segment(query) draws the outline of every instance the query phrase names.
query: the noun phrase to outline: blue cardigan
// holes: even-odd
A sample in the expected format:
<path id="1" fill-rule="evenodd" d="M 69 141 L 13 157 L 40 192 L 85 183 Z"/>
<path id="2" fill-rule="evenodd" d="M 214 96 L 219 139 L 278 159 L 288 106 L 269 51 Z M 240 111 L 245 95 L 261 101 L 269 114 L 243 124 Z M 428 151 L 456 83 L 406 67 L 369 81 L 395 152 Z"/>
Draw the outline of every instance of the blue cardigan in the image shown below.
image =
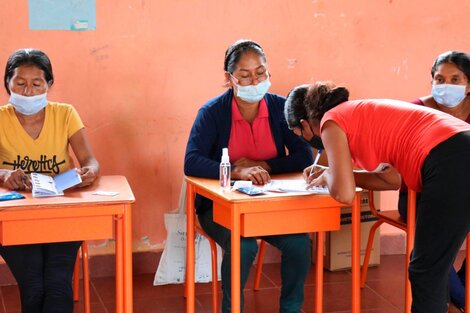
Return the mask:
<path id="1" fill-rule="evenodd" d="M 232 118 L 231 109 L 233 94 L 233 90 L 229 89 L 223 94 L 209 101 L 199 109 L 188 139 L 184 163 L 184 173 L 188 176 L 192 176 L 218 179 L 222 148 L 228 147 Z M 284 108 L 285 98 L 267 93 L 264 98 L 267 104 L 271 130 L 277 150 L 277 157 L 266 161 L 271 168 L 271 174 L 294 172 L 302 171 L 306 167 L 312 164 L 312 150 L 304 141 L 293 133 L 288 127 L 284 117 Z M 198 214 L 212 207 L 212 201 L 197 195 L 196 200 L 196 210 Z M 286 147 L 290 154 L 286 156 Z"/>

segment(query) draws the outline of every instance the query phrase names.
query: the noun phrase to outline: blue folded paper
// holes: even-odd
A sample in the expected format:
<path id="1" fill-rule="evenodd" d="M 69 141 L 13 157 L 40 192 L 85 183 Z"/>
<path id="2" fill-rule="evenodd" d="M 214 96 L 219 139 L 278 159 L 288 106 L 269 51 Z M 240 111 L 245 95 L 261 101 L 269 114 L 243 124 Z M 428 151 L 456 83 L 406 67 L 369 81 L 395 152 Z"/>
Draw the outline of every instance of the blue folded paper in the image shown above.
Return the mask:
<path id="1" fill-rule="evenodd" d="M 249 195 L 252 196 L 264 194 L 264 190 L 261 188 L 254 186 L 248 186 L 246 187 L 238 187 L 236 190 Z"/>
<path id="2" fill-rule="evenodd" d="M 21 194 L 17 192 L 13 191 L 9 192 L 1 192 L 0 195 L 0 201 L 14 200 L 19 199 L 24 199 L 25 197 Z"/>

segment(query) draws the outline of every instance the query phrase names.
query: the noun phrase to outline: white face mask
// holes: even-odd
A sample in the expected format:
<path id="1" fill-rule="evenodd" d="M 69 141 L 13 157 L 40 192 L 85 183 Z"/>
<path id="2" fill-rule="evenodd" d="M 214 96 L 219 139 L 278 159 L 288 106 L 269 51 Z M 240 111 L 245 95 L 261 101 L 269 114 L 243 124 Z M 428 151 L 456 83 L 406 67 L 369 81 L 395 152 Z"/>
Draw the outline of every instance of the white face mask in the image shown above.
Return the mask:
<path id="1" fill-rule="evenodd" d="M 11 92 L 10 99 L 9 101 L 18 112 L 25 115 L 32 115 L 37 113 L 43 109 L 48 103 L 47 98 L 47 92 L 42 94 L 34 96 L 25 96 Z"/>
<path id="2" fill-rule="evenodd" d="M 444 84 L 438 84 L 432 86 L 432 95 L 435 101 L 443 106 L 451 108 L 456 106 L 462 102 L 466 96 L 466 85 Z"/>
<path id="3" fill-rule="evenodd" d="M 249 103 L 256 103 L 260 101 L 265 95 L 269 89 L 271 85 L 271 84 L 268 77 L 267 79 L 261 82 L 256 85 L 252 85 L 244 86 L 237 85 L 237 96 L 243 100 Z"/>

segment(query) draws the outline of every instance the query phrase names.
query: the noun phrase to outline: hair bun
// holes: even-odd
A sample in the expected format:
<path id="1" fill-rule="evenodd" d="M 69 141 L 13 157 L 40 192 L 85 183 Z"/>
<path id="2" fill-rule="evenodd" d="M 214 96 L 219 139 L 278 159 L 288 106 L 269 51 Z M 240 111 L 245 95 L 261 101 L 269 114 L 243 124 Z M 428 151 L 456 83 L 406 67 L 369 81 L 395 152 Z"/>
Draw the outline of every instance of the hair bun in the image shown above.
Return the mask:
<path id="1" fill-rule="evenodd" d="M 337 105 L 343 102 L 348 101 L 349 97 L 349 91 L 344 87 L 336 87 L 326 92 L 325 97 L 322 104 L 322 111 L 325 113 Z"/>

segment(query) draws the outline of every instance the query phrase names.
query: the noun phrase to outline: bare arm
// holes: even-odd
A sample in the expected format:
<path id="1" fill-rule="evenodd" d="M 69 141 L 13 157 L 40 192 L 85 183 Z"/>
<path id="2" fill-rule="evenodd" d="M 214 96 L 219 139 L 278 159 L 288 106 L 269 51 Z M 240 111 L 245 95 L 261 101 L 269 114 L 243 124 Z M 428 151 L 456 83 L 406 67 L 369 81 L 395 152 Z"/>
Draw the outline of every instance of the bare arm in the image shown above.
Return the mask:
<path id="1" fill-rule="evenodd" d="M 73 151 L 77 158 L 80 164 L 80 169 L 79 167 L 78 172 L 81 176 L 82 182 L 78 187 L 83 187 L 89 185 L 98 177 L 99 173 L 99 164 L 93 154 L 92 150 L 84 133 L 84 129 L 80 129 L 69 140 Z"/>
<path id="2" fill-rule="evenodd" d="M 354 176 L 356 184 L 359 187 L 371 190 L 396 190 L 400 188 L 401 184 L 401 176 L 395 168 L 391 168 L 386 171 L 382 173 L 374 173 L 358 172 L 354 172 Z"/>
<path id="3" fill-rule="evenodd" d="M 251 167 L 259 166 L 266 170 L 269 174 L 271 172 L 271 168 L 267 162 L 265 161 L 256 161 L 243 157 L 234 162 L 234 165 L 238 167 L 239 166 L 244 168 Z"/>
<path id="4" fill-rule="evenodd" d="M 327 185 L 332 197 L 339 202 L 348 204 L 352 204 L 355 196 L 355 190 L 356 186 L 348 143 L 346 135 L 342 129 L 337 124 L 332 121 L 328 121 L 323 125 L 322 138 L 328 158 L 329 167 L 323 171 L 322 175 L 312 181 L 310 185 Z"/>

